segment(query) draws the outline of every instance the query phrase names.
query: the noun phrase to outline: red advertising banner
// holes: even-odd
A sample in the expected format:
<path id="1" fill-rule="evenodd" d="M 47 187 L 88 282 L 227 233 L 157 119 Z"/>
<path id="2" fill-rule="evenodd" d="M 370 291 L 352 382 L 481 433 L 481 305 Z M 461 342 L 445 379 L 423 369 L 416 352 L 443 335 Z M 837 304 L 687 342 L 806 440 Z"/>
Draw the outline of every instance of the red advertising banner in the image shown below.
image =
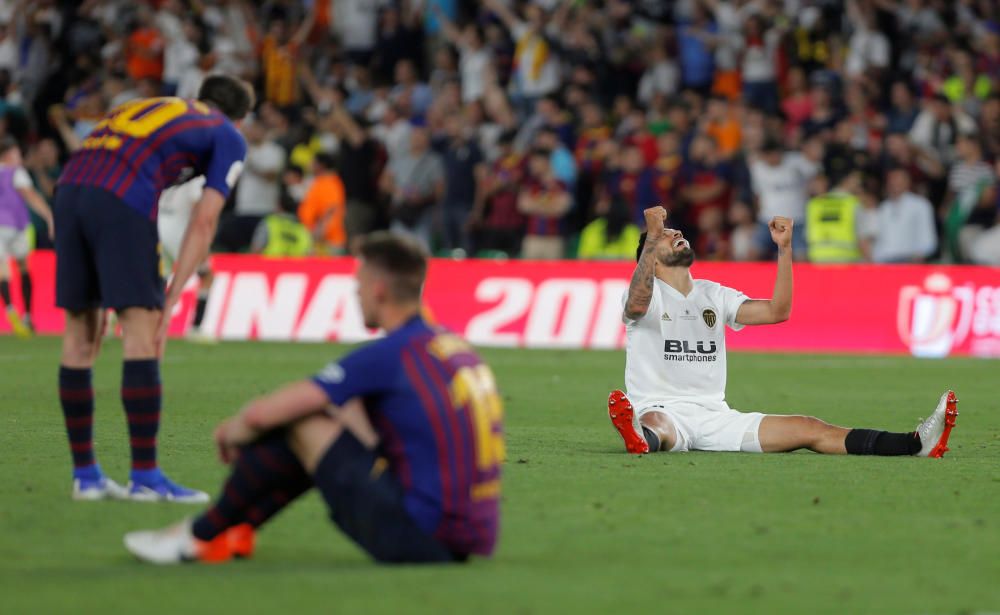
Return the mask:
<path id="1" fill-rule="evenodd" d="M 801 264 L 795 266 L 795 295 L 791 320 L 779 325 L 747 328 L 728 337 L 728 348 L 748 350 L 909 353 L 937 358 L 953 354 L 1000 357 L 1000 270 L 981 267 L 893 266 L 856 265 L 822 266 Z M 582 348 L 619 348 L 625 343 L 620 304 L 633 267 L 630 263 L 570 261 L 553 262 L 433 260 L 424 297 L 432 318 L 483 346 Z M 358 341 L 374 335 L 364 327 L 357 302 L 352 259 L 275 260 L 249 256 L 227 255 L 212 257 L 216 277 L 203 324 L 223 340 Z M 769 298 L 776 270 L 772 263 L 696 263 L 692 273 L 741 290 L 754 297 Z M 54 259 L 50 252 L 37 252 L 31 261 L 35 292 L 34 321 L 40 333 L 59 333 L 63 317 L 54 306 Z M 196 283 L 192 282 L 173 317 L 172 334 L 182 334 L 193 315 Z M 10 331 L 6 322 L 0 322 L 0 332 Z M 15 303 L 21 302 L 15 288 Z"/>

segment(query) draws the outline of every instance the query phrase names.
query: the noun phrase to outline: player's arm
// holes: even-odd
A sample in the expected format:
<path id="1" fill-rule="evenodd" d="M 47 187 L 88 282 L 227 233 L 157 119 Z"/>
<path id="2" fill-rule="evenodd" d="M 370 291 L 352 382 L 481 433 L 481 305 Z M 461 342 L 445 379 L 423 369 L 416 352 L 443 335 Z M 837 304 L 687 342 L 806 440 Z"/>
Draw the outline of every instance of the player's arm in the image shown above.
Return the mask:
<path id="1" fill-rule="evenodd" d="M 297 382 L 286 386 L 273 393 L 254 400 L 245 405 L 239 413 L 221 423 L 214 432 L 214 438 L 222 461 L 227 463 L 232 460 L 236 448 L 254 441 L 263 434 L 271 430 L 290 424 L 303 417 L 323 411 L 329 403 L 326 393 L 314 382 L 306 380 Z"/>
<path id="2" fill-rule="evenodd" d="M 775 324 L 788 320 L 791 312 L 793 287 L 792 258 L 792 251 L 791 247 L 793 220 L 779 216 L 772 219 L 769 225 L 772 238 L 778 246 L 778 268 L 772 298 L 768 300 L 748 300 L 742 303 L 736 314 L 736 322 L 745 325 Z"/>
<path id="3" fill-rule="evenodd" d="M 664 235 L 664 227 L 667 216 L 666 210 L 661 205 L 644 210 L 647 229 L 647 237 L 630 282 L 624 310 L 625 317 L 630 320 L 637 320 L 646 314 L 652 298 L 654 286 L 656 260 L 655 255 L 657 245 Z"/>

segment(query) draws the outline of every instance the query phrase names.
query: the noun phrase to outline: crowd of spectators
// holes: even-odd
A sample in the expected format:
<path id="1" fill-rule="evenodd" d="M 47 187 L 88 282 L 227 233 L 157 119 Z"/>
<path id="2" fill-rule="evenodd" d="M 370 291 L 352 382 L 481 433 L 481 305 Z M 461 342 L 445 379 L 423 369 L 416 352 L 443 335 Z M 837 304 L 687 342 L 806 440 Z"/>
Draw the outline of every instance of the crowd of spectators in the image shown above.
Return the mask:
<path id="1" fill-rule="evenodd" d="M 821 261 L 1000 263 L 997 175 L 1000 152 L 1000 4 L 992 0 L 394 0 L 0 0 L 0 132 L 15 135 L 26 149 L 26 166 L 47 196 L 64 160 L 108 109 L 132 98 L 162 95 L 193 96 L 205 75 L 217 71 L 242 76 L 255 85 L 260 103 L 243 127 L 249 147 L 246 166 L 219 230 L 218 248 L 235 251 L 259 249 L 259 222 L 275 212 L 297 213 L 319 253 L 346 253 L 356 238 L 379 227 L 413 234 L 438 254 L 544 258 L 631 258 L 645 207 L 663 203 L 702 259 L 762 260 L 774 254 L 765 221 L 777 214 L 796 220 L 796 257 Z"/>

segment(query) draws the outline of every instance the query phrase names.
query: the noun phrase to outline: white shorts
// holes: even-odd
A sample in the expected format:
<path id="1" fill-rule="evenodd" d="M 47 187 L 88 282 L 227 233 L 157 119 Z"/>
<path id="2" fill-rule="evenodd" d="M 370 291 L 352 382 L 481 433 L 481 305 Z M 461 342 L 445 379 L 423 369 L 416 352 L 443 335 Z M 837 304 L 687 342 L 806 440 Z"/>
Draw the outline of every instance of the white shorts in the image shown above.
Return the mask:
<path id="1" fill-rule="evenodd" d="M 178 258 L 182 241 L 189 221 L 189 211 L 180 214 L 161 211 L 158 215 L 157 223 L 159 236 L 164 256 L 168 259 L 169 264 L 173 264 Z"/>
<path id="2" fill-rule="evenodd" d="M 30 226 L 20 230 L 10 227 L 4 226 L 0 226 L 0 259 L 13 258 L 17 260 L 25 260 L 31 251 L 32 246 Z"/>
<path id="3" fill-rule="evenodd" d="M 657 412 L 666 416 L 674 426 L 677 437 L 671 452 L 680 452 L 692 450 L 730 452 L 762 452 L 758 435 L 759 426 L 765 414 L 757 412 L 740 412 L 730 408 L 725 402 L 696 402 L 688 400 L 671 400 L 649 405 L 638 411 L 639 418 L 648 413 Z"/>

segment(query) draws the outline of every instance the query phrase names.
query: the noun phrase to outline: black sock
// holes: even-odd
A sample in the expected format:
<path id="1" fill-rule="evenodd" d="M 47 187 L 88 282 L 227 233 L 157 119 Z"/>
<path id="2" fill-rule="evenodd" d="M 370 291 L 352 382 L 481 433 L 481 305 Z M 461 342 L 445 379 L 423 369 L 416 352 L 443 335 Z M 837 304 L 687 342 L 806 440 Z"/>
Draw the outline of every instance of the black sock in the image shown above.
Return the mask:
<path id="1" fill-rule="evenodd" d="M 196 329 L 200 327 L 205 314 L 209 294 L 207 291 L 203 293 L 199 290 L 193 322 L 193 327 Z"/>
<path id="2" fill-rule="evenodd" d="M 0 281 L 0 298 L 2 298 L 5 305 L 8 309 L 12 307 L 9 284 L 9 281 L 5 279 L 5 280 Z"/>
<path id="3" fill-rule="evenodd" d="M 642 427 L 643 435 L 649 447 L 649 452 L 659 452 L 661 444 L 658 435 L 648 428 L 644 426 Z"/>
<path id="4" fill-rule="evenodd" d="M 312 481 L 287 442 L 284 431 L 279 430 L 266 435 L 260 439 L 241 448 L 230 475 L 226 481 L 216 503 L 192 523 L 192 534 L 200 540 L 211 540 L 230 527 L 246 522 L 258 527 L 312 486 Z"/>
<path id="5" fill-rule="evenodd" d="M 95 462 L 92 436 L 93 432 L 94 396 L 92 385 L 92 373 L 90 368 L 71 368 L 60 366 L 58 379 L 59 396 L 75 469 L 93 466 Z"/>
<path id="6" fill-rule="evenodd" d="M 845 446 L 848 454 L 888 456 L 913 455 L 920 451 L 921 447 L 919 436 L 916 432 L 898 433 L 867 429 L 853 429 L 846 435 Z"/>
<path id="7" fill-rule="evenodd" d="M 24 314 L 29 318 L 32 312 L 31 308 L 32 302 L 32 283 L 30 275 L 26 272 L 21 274 L 20 282 L 21 280 L 21 289 L 24 308 Z"/>
<path id="8" fill-rule="evenodd" d="M 126 415 L 130 439 L 132 470 L 143 471 L 157 469 L 157 435 L 160 422 L 161 400 L 162 395 L 158 360 L 154 359 L 124 360 L 121 390 L 121 397 Z"/>

